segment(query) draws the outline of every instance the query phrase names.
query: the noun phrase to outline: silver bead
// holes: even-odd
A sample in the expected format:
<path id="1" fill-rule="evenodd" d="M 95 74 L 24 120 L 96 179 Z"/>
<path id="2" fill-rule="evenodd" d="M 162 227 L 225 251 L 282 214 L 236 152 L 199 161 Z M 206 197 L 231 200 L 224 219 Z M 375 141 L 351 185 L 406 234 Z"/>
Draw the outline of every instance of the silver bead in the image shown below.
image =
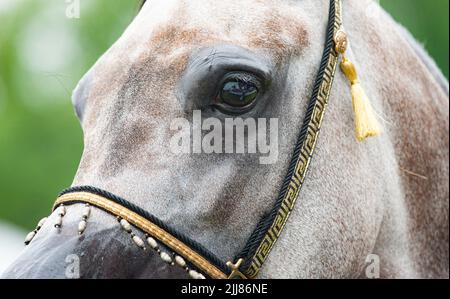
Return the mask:
<path id="1" fill-rule="evenodd" d="M 54 226 L 57 228 L 61 227 L 62 223 L 63 217 L 62 215 L 58 215 L 55 222 Z"/>
<path id="2" fill-rule="evenodd" d="M 193 270 L 189 270 L 189 276 L 194 279 L 198 279 L 200 278 L 199 274 L 200 275 L 197 271 Z"/>
<path id="3" fill-rule="evenodd" d="M 58 209 L 58 215 L 63 216 L 65 216 L 66 212 L 66 210 L 65 206 L 61 205 Z"/>
<path id="4" fill-rule="evenodd" d="M 36 231 L 31 231 L 33 232 L 28 233 L 26 237 L 24 242 L 25 244 L 26 245 L 27 245 L 32 241 L 36 234 Z"/>
<path id="5" fill-rule="evenodd" d="M 90 215 L 90 212 L 91 210 L 89 205 L 87 205 L 83 208 L 82 217 L 87 219 Z"/>
<path id="6" fill-rule="evenodd" d="M 87 226 L 87 222 L 84 220 L 83 220 L 79 222 L 78 228 L 78 232 L 80 235 L 83 234 L 83 233 L 85 230 Z"/>
<path id="7" fill-rule="evenodd" d="M 156 249 L 158 248 L 158 245 L 155 239 L 151 237 L 147 237 L 147 242 L 150 246 L 151 248 Z"/>
<path id="8" fill-rule="evenodd" d="M 143 240 L 139 237 L 135 235 L 133 235 L 132 238 L 133 242 L 139 247 L 143 249 L 145 249 L 145 245 Z"/>
<path id="9" fill-rule="evenodd" d="M 206 278 L 203 274 L 199 273 L 198 274 L 197 280 L 198 279 L 206 279 Z"/>
<path id="10" fill-rule="evenodd" d="M 126 232 L 131 233 L 132 230 L 131 227 L 130 223 L 126 220 L 125 219 L 121 219 L 120 222 L 120 223 L 122 227 Z"/>
<path id="11" fill-rule="evenodd" d="M 185 266 L 186 268 L 186 263 L 184 259 L 180 256 L 176 255 L 175 257 L 175 261 L 179 266 L 184 268 Z"/>
<path id="12" fill-rule="evenodd" d="M 168 263 L 172 263 L 172 259 L 170 255 L 165 252 L 161 252 L 160 255 L 161 259 L 166 262 Z"/>
<path id="13" fill-rule="evenodd" d="M 37 228 L 39 230 L 43 226 L 47 219 L 47 217 L 42 218 L 38 223 Z"/>

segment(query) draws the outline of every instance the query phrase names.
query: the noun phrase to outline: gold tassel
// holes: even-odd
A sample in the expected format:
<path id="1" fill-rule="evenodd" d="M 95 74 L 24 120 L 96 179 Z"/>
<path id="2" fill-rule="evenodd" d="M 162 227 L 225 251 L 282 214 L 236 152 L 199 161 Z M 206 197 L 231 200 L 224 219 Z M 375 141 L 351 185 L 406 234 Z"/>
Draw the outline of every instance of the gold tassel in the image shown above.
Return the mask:
<path id="1" fill-rule="evenodd" d="M 354 114 L 354 120 L 356 137 L 358 141 L 363 141 L 370 137 L 381 135 L 381 126 L 377 120 L 370 101 L 360 83 L 354 64 L 346 58 L 344 54 L 347 48 L 347 37 L 344 31 L 338 31 L 335 37 L 336 51 L 342 55 L 341 69 L 351 84 L 352 103 Z"/>
<path id="2" fill-rule="evenodd" d="M 356 137 L 358 141 L 363 141 L 369 137 L 372 137 L 380 135 L 381 129 L 379 122 L 377 120 L 371 104 L 358 79 L 356 69 L 353 63 L 346 58 L 344 56 L 341 65 L 341 69 L 351 84 L 352 103 L 354 114 L 354 120 Z"/>

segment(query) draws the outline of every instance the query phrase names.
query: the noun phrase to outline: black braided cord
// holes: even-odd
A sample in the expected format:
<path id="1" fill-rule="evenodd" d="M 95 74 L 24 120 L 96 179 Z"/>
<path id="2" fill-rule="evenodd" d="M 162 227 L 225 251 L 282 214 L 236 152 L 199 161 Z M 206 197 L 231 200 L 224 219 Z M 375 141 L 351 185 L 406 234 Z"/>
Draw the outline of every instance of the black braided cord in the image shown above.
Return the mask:
<path id="1" fill-rule="evenodd" d="M 281 187 L 277 201 L 271 211 L 262 218 L 251 235 L 242 251 L 234 259 L 244 258 L 242 269 L 246 270 L 251 265 L 253 257 L 266 234 L 272 225 L 281 206 L 297 163 L 301 149 L 305 140 L 309 123 L 311 119 L 313 111 L 319 95 L 319 89 L 322 83 L 325 72 L 334 42 L 333 38 L 334 28 L 334 22 L 336 15 L 335 4 L 334 0 L 330 0 L 330 4 L 325 45 L 323 54 L 318 74 L 314 86 L 310 102 L 307 108 L 305 116 L 293 154 L 293 155 L 288 168 L 287 174 Z"/>
<path id="2" fill-rule="evenodd" d="M 120 197 L 102 189 L 91 186 L 76 186 L 64 190 L 57 196 L 59 197 L 66 194 L 78 192 L 86 192 L 98 195 L 108 199 L 138 214 L 167 232 L 188 246 L 206 259 L 220 269 L 223 273 L 228 274 L 231 272 L 225 263 L 202 245 L 176 230 L 155 216 L 136 205 Z M 82 200 L 76 200 L 64 203 L 64 205 L 78 203 L 82 203 Z"/>
<path id="3" fill-rule="evenodd" d="M 314 86 L 310 103 L 307 108 L 304 120 L 293 152 L 293 156 L 290 162 L 286 176 L 280 189 L 279 195 L 271 211 L 264 216 L 259 222 L 251 235 L 242 251 L 234 259 L 243 258 L 244 262 L 241 269 L 247 269 L 252 262 L 252 258 L 275 219 L 284 198 L 296 165 L 302 147 L 307 133 L 309 123 L 318 97 L 320 85 L 322 84 L 323 77 L 333 45 L 333 34 L 335 14 L 335 5 L 334 0 L 330 0 L 329 19 L 327 28 L 325 46 L 318 74 Z M 145 218 L 169 233 L 215 265 L 225 273 L 229 275 L 230 271 L 223 261 L 216 256 L 202 245 L 181 233 L 176 230 L 145 210 L 126 200 L 107 191 L 91 186 L 77 186 L 66 189 L 59 194 L 59 196 L 70 193 L 79 192 L 89 192 L 107 198 Z M 72 203 L 83 202 L 74 200 Z"/>

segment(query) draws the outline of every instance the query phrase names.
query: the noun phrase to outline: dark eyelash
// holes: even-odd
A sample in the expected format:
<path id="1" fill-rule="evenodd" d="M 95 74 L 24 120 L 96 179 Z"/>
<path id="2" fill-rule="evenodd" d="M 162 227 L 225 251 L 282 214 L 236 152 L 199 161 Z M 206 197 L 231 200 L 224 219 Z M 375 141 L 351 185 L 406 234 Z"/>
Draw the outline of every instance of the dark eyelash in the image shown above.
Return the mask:
<path id="1" fill-rule="evenodd" d="M 259 90 L 261 87 L 261 83 L 260 81 L 255 75 L 243 72 L 236 72 L 238 73 L 234 73 L 232 77 L 229 78 L 235 80 L 245 83 L 247 83 L 255 85 Z"/>
<path id="2" fill-rule="evenodd" d="M 254 82 L 254 78 L 253 76 L 246 73 L 237 73 L 234 78 L 237 80 L 241 81 L 245 83 L 252 83 L 253 80 Z"/>

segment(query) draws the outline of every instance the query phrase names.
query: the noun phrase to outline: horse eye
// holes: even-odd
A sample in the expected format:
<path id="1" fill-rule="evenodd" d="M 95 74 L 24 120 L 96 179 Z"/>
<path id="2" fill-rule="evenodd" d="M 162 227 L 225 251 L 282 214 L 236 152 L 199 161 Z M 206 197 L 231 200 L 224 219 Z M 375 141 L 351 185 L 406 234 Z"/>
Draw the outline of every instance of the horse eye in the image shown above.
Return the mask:
<path id="1" fill-rule="evenodd" d="M 220 89 L 217 101 L 219 105 L 223 106 L 228 107 L 234 110 L 243 108 L 251 106 L 256 100 L 258 96 L 260 88 L 259 86 L 261 85 L 258 78 L 252 74 L 244 73 L 232 73 L 227 75 Z"/>

